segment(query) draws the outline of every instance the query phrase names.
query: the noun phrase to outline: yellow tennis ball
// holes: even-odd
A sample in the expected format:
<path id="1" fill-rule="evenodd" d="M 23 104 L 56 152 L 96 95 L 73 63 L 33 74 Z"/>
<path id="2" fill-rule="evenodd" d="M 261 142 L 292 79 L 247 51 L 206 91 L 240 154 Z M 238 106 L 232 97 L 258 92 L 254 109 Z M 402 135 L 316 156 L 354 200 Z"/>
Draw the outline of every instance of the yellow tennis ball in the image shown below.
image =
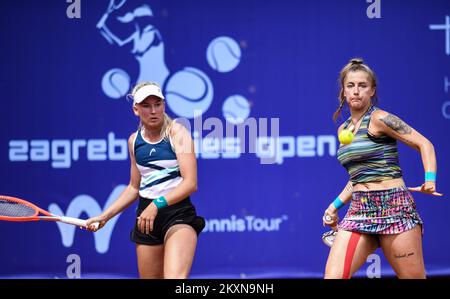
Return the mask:
<path id="1" fill-rule="evenodd" d="M 340 142 L 341 143 L 346 145 L 351 143 L 354 137 L 354 135 L 350 130 L 344 129 L 339 133 L 338 138 Z"/>

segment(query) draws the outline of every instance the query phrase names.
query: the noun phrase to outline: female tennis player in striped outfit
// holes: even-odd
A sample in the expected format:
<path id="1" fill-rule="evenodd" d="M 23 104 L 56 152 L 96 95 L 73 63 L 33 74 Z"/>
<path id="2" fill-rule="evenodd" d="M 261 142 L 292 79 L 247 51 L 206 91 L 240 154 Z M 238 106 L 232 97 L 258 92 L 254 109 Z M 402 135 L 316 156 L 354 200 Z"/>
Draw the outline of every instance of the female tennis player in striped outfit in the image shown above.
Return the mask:
<path id="1" fill-rule="evenodd" d="M 333 116 L 335 121 L 345 103 L 349 108 L 351 116 L 339 127 L 338 134 L 344 129 L 352 131 L 354 135 L 353 141 L 347 145 L 341 144 L 338 150 L 338 160 L 348 171 L 350 178 L 344 189 L 325 211 L 323 223 L 338 231 L 327 261 L 324 278 L 349 278 L 365 263 L 367 256 L 381 246 L 386 258 L 399 278 L 426 278 L 422 249 L 422 231 L 423 223 L 416 209 L 415 203 L 410 191 L 418 191 L 429 194 L 440 195 L 436 190 L 436 172 L 437 168 L 434 148 L 431 142 L 396 116 L 380 109 L 375 106 L 377 97 L 377 81 L 374 72 L 360 59 L 353 59 L 340 71 L 340 106 Z M 425 173 L 425 179 L 421 187 L 408 189 L 404 183 L 398 157 L 397 139 L 420 152 Z M 350 204 L 347 213 L 342 221 L 338 223 L 338 209 L 348 203 Z"/>
<path id="2" fill-rule="evenodd" d="M 130 183 L 115 202 L 99 216 L 87 220 L 89 225 L 99 221 L 99 228 L 103 227 L 107 221 L 125 209 L 139 198 L 136 222 L 130 236 L 132 242 L 136 243 L 136 248 L 140 278 L 187 278 L 192 264 L 196 247 L 198 234 L 203 230 L 206 221 L 201 217 L 197 216 L 196 211 L 189 197 L 197 188 L 197 168 L 193 142 L 190 134 L 186 128 L 172 120 L 165 112 L 165 106 L 164 97 L 159 86 L 152 82 L 144 82 L 136 86 L 132 93 L 134 114 L 140 118 L 140 125 L 138 130 L 130 136 L 128 142 L 131 164 L 131 174 Z M 94 227 L 89 228 L 95 231 Z"/>

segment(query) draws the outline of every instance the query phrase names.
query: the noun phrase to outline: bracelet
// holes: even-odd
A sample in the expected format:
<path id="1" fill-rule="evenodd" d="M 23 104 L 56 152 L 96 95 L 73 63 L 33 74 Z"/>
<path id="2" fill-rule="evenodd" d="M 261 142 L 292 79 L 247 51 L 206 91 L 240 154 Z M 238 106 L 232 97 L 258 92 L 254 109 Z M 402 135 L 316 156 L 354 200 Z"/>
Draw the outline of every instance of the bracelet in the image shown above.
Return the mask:
<path id="1" fill-rule="evenodd" d="M 167 200 L 166 200 L 164 196 L 162 196 L 154 200 L 153 201 L 153 202 L 156 206 L 158 209 L 159 210 L 163 208 L 168 206 Z"/>
<path id="2" fill-rule="evenodd" d="M 339 209 L 343 206 L 345 205 L 339 197 L 336 197 L 336 198 L 333 202 L 334 207 L 338 210 Z"/>
<path id="3" fill-rule="evenodd" d="M 429 181 L 434 182 L 436 181 L 436 172 L 425 172 L 425 181 Z"/>

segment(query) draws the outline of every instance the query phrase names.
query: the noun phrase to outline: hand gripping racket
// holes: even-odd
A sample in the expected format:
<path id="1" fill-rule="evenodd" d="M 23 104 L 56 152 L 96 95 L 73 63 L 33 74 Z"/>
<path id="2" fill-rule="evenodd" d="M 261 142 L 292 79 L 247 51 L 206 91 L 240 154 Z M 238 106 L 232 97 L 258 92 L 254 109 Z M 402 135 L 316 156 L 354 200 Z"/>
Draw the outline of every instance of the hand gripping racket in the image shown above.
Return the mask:
<path id="1" fill-rule="evenodd" d="M 31 203 L 25 200 L 13 197 L 8 196 L 0 195 L 0 220 L 18 222 L 38 221 L 42 220 L 47 221 L 58 221 L 69 224 L 75 225 L 80 227 L 87 228 L 86 224 L 86 220 L 76 218 L 54 215 L 47 211 L 42 209 Z M 98 226 L 98 223 L 95 223 L 94 226 Z"/>
<path id="2" fill-rule="evenodd" d="M 394 217 L 403 217 L 405 213 L 399 213 L 397 214 L 388 216 L 370 217 L 353 217 L 343 218 L 347 220 L 358 221 L 365 221 L 369 220 L 386 219 Z M 332 246 L 337 234 L 337 231 L 331 230 L 322 235 L 322 239 L 325 244 L 330 247 Z M 329 222 L 333 219 L 328 215 L 327 215 L 323 217 L 324 222 Z"/>

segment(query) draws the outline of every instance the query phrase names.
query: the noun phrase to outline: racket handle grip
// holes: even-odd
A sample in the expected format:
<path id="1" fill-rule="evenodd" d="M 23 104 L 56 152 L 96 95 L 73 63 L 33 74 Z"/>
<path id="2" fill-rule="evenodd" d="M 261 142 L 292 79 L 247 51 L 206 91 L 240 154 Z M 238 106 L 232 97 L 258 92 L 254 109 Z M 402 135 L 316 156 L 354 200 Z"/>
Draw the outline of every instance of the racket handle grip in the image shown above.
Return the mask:
<path id="1" fill-rule="evenodd" d="M 327 215 L 323 216 L 323 218 L 324 222 L 328 222 L 332 221 L 332 217 L 328 215 Z"/>
<path id="2" fill-rule="evenodd" d="M 61 218 L 60 216 L 60 221 L 64 223 L 70 224 L 86 228 L 86 225 L 87 221 L 85 220 L 80 219 L 71 217 L 62 216 Z"/>

